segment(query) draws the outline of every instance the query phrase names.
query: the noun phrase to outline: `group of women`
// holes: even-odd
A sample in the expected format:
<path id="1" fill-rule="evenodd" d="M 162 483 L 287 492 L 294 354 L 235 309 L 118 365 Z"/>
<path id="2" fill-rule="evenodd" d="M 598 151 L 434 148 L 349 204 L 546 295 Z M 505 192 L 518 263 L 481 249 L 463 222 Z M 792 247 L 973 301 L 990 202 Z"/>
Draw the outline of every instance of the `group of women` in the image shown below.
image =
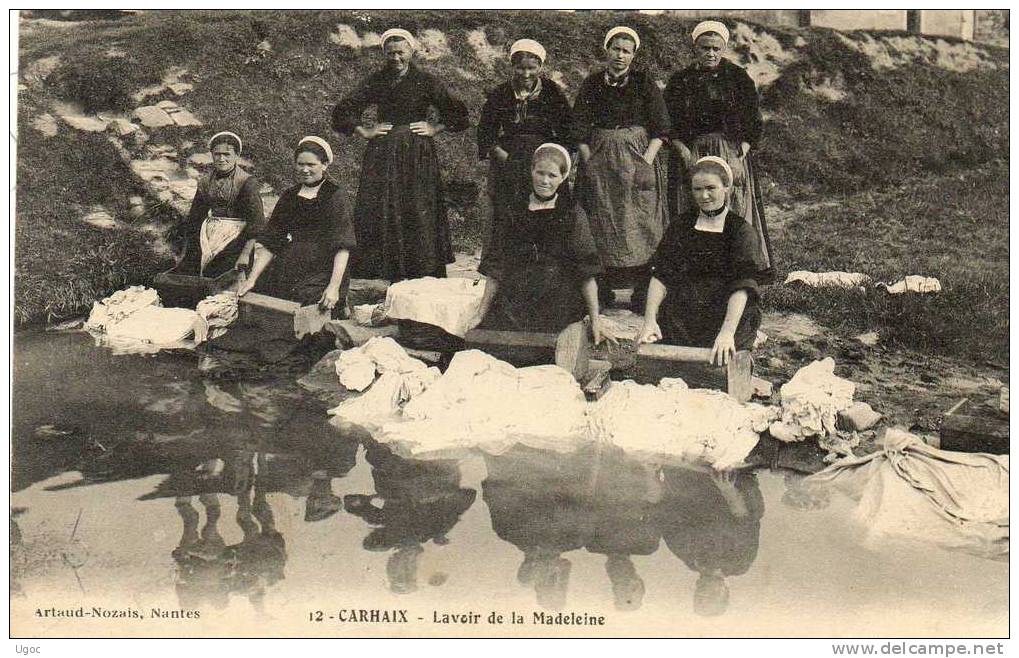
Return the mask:
<path id="1" fill-rule="evenodd" d="M 663 94 L 652 77 L 633 66 L 642 44 L 636 30 L 616 26 L 604 36 L 605 67 L 585 79 L 572 106 L 560 87 L 543 72 L 548 53 L 537 40 L 521 39 L 510 46 L 511 79 L 491 91 L 481 111 L 477 139 L 480 159 L 490 161 L 489 188 L 492 212 L 479 271 L 488 278 L 479 319 L 481 327 L 554 332 L 588 315 L 594 340 L 613 339 L 600 320 L 599 311 L 621 284 L 633 285 L 632 307 L 646 318 L 638 339 L 713 347 L 712 358 L 722 363 L 752 344 L 760 319 L 758 287 L 773 271 L 761 197 L 751 158 L 762 129 L 757 94 L 749 74 L 723 56 L 730 35 L 723 23 L 706 20 L 692 31 L 696 62 L 672 76 Z M 322 138 L 304 137 L 293 153 L 300 183 L 285 191 L 265 226 L 251 179 L 235 165 L 242 146 L 238 136 L 223 132 L 210 139 L 214 168 L 201 182 L 189 218 L 193 239 L 186 262 L 204 276 L 216 276 L 232 266 L 249 271 L 237 292 L 254 290 L 343 313 L 349 276 L 392 280 L 444 275 L 453 257 L 434 135 L 468 128 L 468 110 L 437 78 L 414 65 L 417 43 L 409 31 L 393 28 L 381 36 L 387 64 L 337 105 L 331 118 L 335 131 L 367 140 L 356 204 L 351 216 L 325 173 L 334 156 Z"/>

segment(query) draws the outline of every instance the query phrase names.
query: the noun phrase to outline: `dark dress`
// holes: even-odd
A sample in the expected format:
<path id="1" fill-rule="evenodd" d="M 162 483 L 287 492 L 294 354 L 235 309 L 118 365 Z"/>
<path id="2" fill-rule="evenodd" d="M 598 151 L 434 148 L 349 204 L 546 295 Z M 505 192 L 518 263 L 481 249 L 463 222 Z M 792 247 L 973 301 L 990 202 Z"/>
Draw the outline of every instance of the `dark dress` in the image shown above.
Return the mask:
<path id="1" fill-rule="evenodd" d="M 581 292 L 582 282 L 602 271 L 584 212 L 572 202 L 564 184 L 553 209 L 528 210 L 529 194 L 518 197 L 505 221 L 498 225 L 490 248 L 486 252 L 479 267 L 479 272 L 498 281 L 499 287 L 491 306 L 479 328 L 505 330 L 558 332 L 571 323 L 583 318 L 587 311 Z"/>
<path id="2" fill-rule="evenodd" d="M 206 265 L 201 275 L 210 278 L 216 278 L 231 270 L 248 240 L 257 236 L 265 224 L 263 205 L 259 192 L 261 183 L 238 167 L 229 173 L 221 176 L 215 171 L 201 176 L 190 210 L 182 228 L 186 241 L 186 248 L 183 258 L 173 271 L 177 274 L 199 276 L 201 267 L 200 229 L 208 216 L 242 220 L 247 222 L 243 232 L 229 244 Z"/>
<path id="3" fill-rule="evenodd" d="M 530 166 L 533 153 L 538 146 L 547 142 L 557 143 L 573 151 L 572 111 L 566 96 L 558 85 L 548 77 L 541 77 L 535 91 L 525 99 L 517 99 L 511 82 L 506 82 L 491 90 L 481 111 L 477 134 L 479 160 L 489 159 L 492 147 L 499 146 L 510 155 L 506 162 L 491 159 L 488 183 L 488 189 L 493 211 L 492 222 L 497 222 L 505 215 L 505 211 L 521 192 L 530 188 Z M 490 239 L 490 232 L 486 231 L 485 242 L 486 248 Z"/>
<path id="4" fill-rule="evenodd" d="M 744 289 L 748 292 L 747 302 L 735 334 L 736 349 L 751 349 L 761 321 L 761 313 L 757 277 L 762 268 L 755 232 L 743 219 L 730 210 L 721 233 L 712 233 L 694 229 L 697 215 L 692 213 L 680 218 L 669 226 L 652 261 L 652 275 L 666 286 L 667 294 L 659 309 L 658 322 L 663 334 L 663 342 L 691 346 L 712 347 L 725 317 L 729 297 L 735 290 Z"/>
<path id="5" fill-rule="evenodd" d="M 749 75 L 743 68 L 724 58 L 715 69 L 703 69 L 694 65 L 677 72 L 671 78 L 665 90 L 665 100 L 668 107 L 673 128 L 672 137 L 683 142 L 692 152 L 693 160 L 709 155 L 721 156 L 732 168 L 734 176 L 731 204 L 734 211 L 748 221 L 757 232 L 765 268 L 763 284 L 773 277 L 772 253 L 765 220 L 762 194 L 753 166 L 753 156 L 762 134 L 763 124 L 756 87 Z M 674 156 L 669 183 L 674 216 L 679 216 L 696 207 L 691 195 L 688 164 Z M 744 158 L 740 150 L 741 141 L 751 144 L 751 152 Z"/>
<path id="6" fill-rule="evenodd" d="M 299 196 L 300 184 L 288 189 L 281 196 L 263 233 L 257 242 L 274 254 L 274 259 L 262 274 L 253 291 L 309 305 L 317 304 L 331 277 L 334 257 L 341 248 L 353 251 L 357 245 L 353 226 L 344 204 L 342 195 L 337 184 L 327 179 L 321 183 L 317 198 L 307 199 Z M 341 283 L 340 301 L 333 312 L 342 312 L 349 284 L 349 265 Z"/>
<path id="7" fill-rule="evenodd" d="M 354 276 L 395 281 L 426 276 L 445 276 L 445 264 L 453 262 L 449 226 L 434 139 L 410 132 L 409 123 L 427 120 L 442 123 L 451 131 L 465 130 L 469 122 L 465 104 L 451 96 L 439 80 L 411 64 L 406 74 L 398 79 L 388 68 L 374 73 L 349 97 L 340 102 L 333 111 L 332 124 L 336 131 L 349 135 L 363 120 L 364 112 L 372 105 L 377 107 L 377 123 L 391 123 L 394 127 L 388 134 L 369 140 L 364 154 L 355 211 L 357 240 L 362 247 L 353 262 Z"/>

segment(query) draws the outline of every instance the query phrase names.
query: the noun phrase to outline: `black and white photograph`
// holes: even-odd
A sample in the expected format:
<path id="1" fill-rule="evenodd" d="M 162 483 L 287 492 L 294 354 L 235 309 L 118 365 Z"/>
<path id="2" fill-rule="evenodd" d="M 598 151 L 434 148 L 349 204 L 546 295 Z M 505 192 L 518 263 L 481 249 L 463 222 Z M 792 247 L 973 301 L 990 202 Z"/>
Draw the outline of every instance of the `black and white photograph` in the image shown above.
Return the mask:
<path id="1" fill-rule="evenodd" d="M 60 638 L 821 638 L 820 655 L 1002 655 L 1009 636 L 1009 9 L 484 9 L 475 8 L 329 9 L 11 9 L 9 638 L 26 655 Z"/>

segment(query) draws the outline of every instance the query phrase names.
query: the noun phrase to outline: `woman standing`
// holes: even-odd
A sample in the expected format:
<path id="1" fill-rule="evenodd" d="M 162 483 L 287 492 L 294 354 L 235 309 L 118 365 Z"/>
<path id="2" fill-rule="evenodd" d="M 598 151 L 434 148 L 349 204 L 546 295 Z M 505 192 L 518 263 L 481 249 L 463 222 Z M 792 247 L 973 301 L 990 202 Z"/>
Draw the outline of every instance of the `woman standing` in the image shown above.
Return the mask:
<path id="1" fill-rule="evenodd" d="M 606 271 L 603 284 L 624 282 L 635 283 L 633 304 L 641 308 L 648 278 L 647 264 L 663 234 L 667 222 L 665 170 L 657 154 L 669 131 L 669 120 L 662 94 L 650 75 L 630 68 L 641 42 L 637 33 L 628 27 L 615 27 L 606 34 L 603 44 L 607 61 L 606 69 L 591 75 L 582 84 L 573 110 L 581 163 L 578 179 L 580 201 L 588 215 L 593 236 Z M 602 285 L 603 292 L 608 292 L 608 285 Z"/>
<path id="2" fill-rule="evenodd" d="M 637 343 L 663 341 L 678 345 L 712 347 L 711 361 L 720 365 L 728 363 L 735 355 L 735 351 L 751 349 L 761 321 L 758 280 L 763 269 L 756 234 L 748 223 L 731 209 L 732 171 L 723 159 L 712 155 L 699 160 L 692 168 L 692 196 L 699 207 L 670 224 L 652 261 L 652 276 L 647 294 L 644 324 Z"/>
<path id="3" fill-rule="evenodd" d="M 531 190 L 514 200 L 504 221 L 496 226 L 491 246 L 481 261 L 479 272 L 487 277 L 485 290 L 479 312 L 482 319 L 479 328 L 518 331 L 558 332 L 587 315 L 590 319 L 594 343 L 600 343 L 603 338 L 615 339 L 606 334 L 599 315 L 596 276 L 602 269 L 586 220 L 571 201 L 569 191 L 563 184 L 571 169 L 571 159 L 565 148 L 557 144 L 542 144 L 533 154 L 531 173 Z"/>
<path id="4" fill-rule="evenodd" d="M 572 150 L 572 112 L 566 96 L 556 83 L 542 74 L 547 52 L 539 42 L 529 39 L 520 39 L 510 46 L 512 78 L 491 91 L 481 111 L 477 135 L 479 160 L 490 159 L 488 191 L 492 206 L 492 224 L 498 223 L 511 204 L 529 189 L 532 152 L 541 144 L 552 141 Z M 488 249 L 492 227 L 485 227 L 484 246 Z"/>
<path id="5" fill-rule="evenodd" d="M 254 263 L 249 276 L 239 287 L 238 294 L 243 295 L 250 290 L 298 302 L 303 305 L 318 304 L 321 309 L 332 311 L 333 317 L 345 317 L 347 290 L 349 286 L 348 263 L 350 253 L 356 246 L 354 228 L 347 213 L 339 186 L 325 176 L 326 169 L 334 158 L 328 142 L 310 135 L 299 142 L 294 154 L 296 169 L 300 183 L 288 189 L 282 194 L 262 235 L 258 237 L 255 247 Z"/>
<path id="6" fill-rule="evenodd" d="M 371 75 L 354 94 L 337 104 L 332 116 L 333 129 L 345 134 L 355 132 L 368 141 L 363 161 L 355 211 L 357 238 L 361 248 L 353 266 L 356 276 L 394 281 L 425 276 L 445 277 L 445 265 L 453 261 L 448 220 L 433 137 L 446 130 L 459 131 L 468 126 L 468 111 L 462 102 L 454 98 L 435 77 L 418 69 L 412 61 L 418 44 L 407 30 L 391 29 L 382 34 L 382 46 L 388 64 L 385 68 Z M 362 113 L 371 105 L 377 106 L 377 121 L 370 124 L 363 123 Z"/>
<path id="7" fill-rule="evenodd" d="M 246 267 L 253 247 L 253 239 L 264 226 L 264 213 L 257 180 L 237 165 L 242 149 L 242 140 L 233 132 L 220 132 L 209 138 L 208 145 L 212 159 L 212 171 L 199 178 L 197 190 L 183 228 L 186 239 L 186 252 L 173 273 L 216 278 L 236 267 Z"/>
<path id="8" fill-rule="evenodd" d="M 672 143 L 675 153 L 670 181 L 670 195 L 675 205 L 674 214 L 679 217 L 697 206 L 689 195 L 689 166 L 700 158 L 710 155 L 721 157 L 728 163 L 734 174 L 731 206 L 735 213 L 746 219 L 757 234 L 765 269 L 762 284 L 773 277 L 772 251 L 765 221 L 762 196 L 753 166 L 751 154 L 761 137 L 762 123 L 757 92 L 753 81 L 745 70 L 724 57 L 730 36 L 727 28 L 718 21 L 705 21 L 697 25 L 692 32 L 696 63 L 674 74 L 666 87 L 665 96 L 673 124 Z"/>

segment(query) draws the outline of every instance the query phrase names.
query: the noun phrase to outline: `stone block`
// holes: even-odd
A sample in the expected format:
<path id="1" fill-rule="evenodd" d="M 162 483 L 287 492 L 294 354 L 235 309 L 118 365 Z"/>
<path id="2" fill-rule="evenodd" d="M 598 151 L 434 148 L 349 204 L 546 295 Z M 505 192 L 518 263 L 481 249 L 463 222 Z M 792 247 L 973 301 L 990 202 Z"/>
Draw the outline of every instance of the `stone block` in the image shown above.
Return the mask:
<path id="1" fill-rule="evenodd" d="M 139 129 L 137 125 L 126 119 L 122 118 L 117 118 L 110 121 L 108 125 L 108 130 L 110 130 L 120 137 L 124 137 L 133 133 Z"/>
<path id="2" fill-rule="evenodd" d="M 186 109 L 181 108 L 176 111 L 172 112 L 170 116 L 175 124 L 182 127 L 200 126 L 204 125 L 196 116 Z"/>
<path id="3" fill-rule="evenodd" d="M 882 415 L 872 409 L 870 405 L 861 401 L 856 401 L 852 406 L 838 414 L 837 425 L 847 431 L 864 431 L 870 429 L 880 421 Z"/>
<path id="4" fill-rule="evenodd" d="M 155 106 L 143 106 L 134 110 L 132 117 L 138 120 L 144 126 L 151 129 L 174 125 L 174 121 L 166 111 L 159 107 Z"/>

